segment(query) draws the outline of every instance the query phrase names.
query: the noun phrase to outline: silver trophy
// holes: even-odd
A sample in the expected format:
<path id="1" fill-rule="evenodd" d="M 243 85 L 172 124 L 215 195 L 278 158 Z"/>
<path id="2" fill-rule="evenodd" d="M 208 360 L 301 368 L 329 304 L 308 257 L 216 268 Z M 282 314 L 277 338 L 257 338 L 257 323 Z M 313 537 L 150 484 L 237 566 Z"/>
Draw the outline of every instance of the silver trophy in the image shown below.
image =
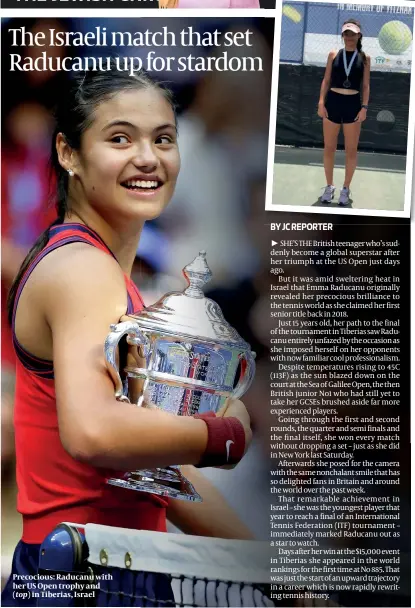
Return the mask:
<path id="1" fill-rule="evenodd" d="M 197 413 L 217 412 L 228 397 L 239 398 L 247 391 L 253 379 L 255 370 L 254 354 L 250 347 L 226 321 L 217 303 L 205 297 L 201 287 L 213 276 L 206 262 L 206 253 L 202 250 L 191 264 L 182 269 L 189 285 L 184 291 L 168 293 L 151 306 L 139 313 L 123 317 L 120 323 L 113 325 L 105 343 L 105 356 L 107 365 L 115 386 L 115 395 L 118 400 L 135 404 L 140 407 L 155 407 L 175 415 L 193 415 Z M 129 489 L 199 502 L 201 498 L 192 485 L 182 474 L 178 465 L 161 468 L 126 473 L 122 478 L 108 478 L 107 483 Z M 121 338 L 129 346 L 126 364 L 120 363 L 122 359 L 120 345 Z"/>

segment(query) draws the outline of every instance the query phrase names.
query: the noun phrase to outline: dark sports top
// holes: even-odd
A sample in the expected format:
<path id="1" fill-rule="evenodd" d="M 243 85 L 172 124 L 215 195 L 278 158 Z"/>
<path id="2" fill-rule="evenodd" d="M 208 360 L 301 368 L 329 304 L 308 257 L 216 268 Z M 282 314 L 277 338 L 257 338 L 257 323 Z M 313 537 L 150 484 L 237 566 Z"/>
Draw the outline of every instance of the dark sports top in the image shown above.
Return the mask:
<path id="1" fill-rule="evenodd" d="M 341 49 L 337 54 L 332 65 L 330 88 L 345 88 L 343 83 L 347 78 L 344 66 L 343 57 L 343 53 L 346 53 L 346 63 L 349 64 L 353 55 L 354 51 L 346 51 L 345 49 Z M 353 63 L 348 79 L 352 85 L 348 88 L 360 91 L 363 77 L 364 67 L 363 58 L 359 52 Z"/>
<path id="2" fill-rule="evenodd" d="M 23 540 L 28 543 L 40 543 L 60 522 L 93 523 L 127 528 L 166 531 L 166 508 L 169 500 L 154 495 L 131 491 L 106 484 L 106 477 L 114 477 L 115 471 L 106 471 L 75 460 L 64 449 L 60 440 L 55 394 L 53 362 L 36 357 L 25 349 L 18 341 L 14 331 L 14 322 L 19 299 L 29 277 L 39 262 L 54 250 L 70 243 L 81 242 L 97 248 L 109 255 L 113 255 L 99 235 L 85 225 L 68 223 L 54 226 L 50 231 L 48 244 L 36 257 L 27 269 L 20 282 L 15 301 L 12 326 L 14 342 L 17 357 L 15 407 L 15 429 L 18 495 L 18 511 L 23 515 Z M 127 314 L 140 311 L 143 307 L 143 302 L 137 288 L 126 274 L 125 281 L 128 303 Z"/>

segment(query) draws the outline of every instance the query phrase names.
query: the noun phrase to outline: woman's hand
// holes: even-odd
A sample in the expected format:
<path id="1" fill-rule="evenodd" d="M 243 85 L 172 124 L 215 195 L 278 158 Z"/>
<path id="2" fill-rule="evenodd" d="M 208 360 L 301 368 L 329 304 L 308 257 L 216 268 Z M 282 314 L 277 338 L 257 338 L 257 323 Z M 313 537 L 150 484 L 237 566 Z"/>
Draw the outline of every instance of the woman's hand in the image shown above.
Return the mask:
<path id="1" fill-rule="evenodd" d="M 325 104 L 324 102 L 319 102 L 318 107 L 318 116 L 321 118 L 328 118 L 328 113 L 326 109 Z"/>
<path id="2" fill-rule="evenodd" d="M 366 108 L 362 108 L 356 117 L 355 122 L 356 122 L 360 123 L 365 121 L 367 116 L 367 112 Z"/>

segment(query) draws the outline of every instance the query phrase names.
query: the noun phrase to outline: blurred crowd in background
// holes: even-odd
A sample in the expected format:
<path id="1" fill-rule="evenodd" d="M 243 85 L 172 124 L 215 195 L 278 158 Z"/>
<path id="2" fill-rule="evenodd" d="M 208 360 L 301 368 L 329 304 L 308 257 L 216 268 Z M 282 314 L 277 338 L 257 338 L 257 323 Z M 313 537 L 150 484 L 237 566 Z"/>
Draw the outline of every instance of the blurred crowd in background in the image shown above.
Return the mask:
<path id="1" fill-rule="evenodd" d="M 20 535 L 20 520 L 15 509 L 13 418 L 14 356 L 11 334 L 6 315 L 7 291 L 26 253 L 39 235 L 55 218 L 53 189 L 48 166 L 53 125 L 52 111 L 70 73 L 56 72 L 9 72 L 8 56 L 12 51 L 10 29 L 24 27 L 30 32 L 67 31 L 91 31 L 98 26 L 104 26 L 109 31 L 138 31 L 168 25 L 170 30 L 178 30 L 188 25 L 199 31 L 253 30 L 253 47 L 233 51 L 263 58 L 262 72 L 160 73 L 156 75 L 174 92 L 178 106 L 179 145 L 182 159 L 182 168 L 173 200 L 163 216 L 145 226 L 137 254 L 133 277 L 148 305 L 166 293 L 186 286 L 180 270 L 204 248 L 213 276 L 205 293 L 218 301 L 227 319 L 253 347 L 260 361 L 267 349 L 252 313 L 262 291 L 261 261 L 269 249 L 261 237 L 265 196 L 272 55 L 273 19 L 205 18 L 183 19 L 7 19 L 2 22 L 2 66 L 3 104 L 2 123 L 2 254 L 1 258 L 2 322 L 2 399 L 3 555 L 11 553 Z M 33 57 L 46 50 L 48 56 L 94 54 L 97 48 L 27 47 L 18 51 Z M 235 486 L 231 493 L 236 504 L 241 503 L 238 488 L 247 491 L 243 467 L 234 476 Z M 262 518 L 258 515 L 252 526 L 265 522 L 264 531 L 257 534 L 268 537 L 267 516 Z M 158 49 L 167 54 L 185 54 L 183 48 Z M 207 53 L 209 49 L 191 48 L 192 54 Z M 139 55 L 147 50 L 134 48 L 131 53 Z"/>

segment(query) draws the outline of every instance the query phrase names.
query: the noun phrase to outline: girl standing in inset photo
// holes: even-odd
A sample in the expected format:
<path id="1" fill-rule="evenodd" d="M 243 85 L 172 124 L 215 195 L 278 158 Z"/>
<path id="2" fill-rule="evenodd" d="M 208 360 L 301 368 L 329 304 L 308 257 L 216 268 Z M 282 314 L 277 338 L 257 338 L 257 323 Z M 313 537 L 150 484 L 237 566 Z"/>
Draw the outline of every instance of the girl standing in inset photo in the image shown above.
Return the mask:
<path id="1" fill-rule="evenodd" d="M 328 203 L 333 201 L 335 193 L 335 187 L 333 183 L 334 162 L 339 132 L 342 125 L 345 143 L 345 177 L 338 201 L 339 205 L 348 205 L 351 201 L 350 185 L 357 165 L 357 152 L 362 124 L 365 120 L 368 108 L 370 89 L 370 57 L 362 51 L 362 35 L 360 23 L 354 19 L 349 19 L 342 26 L 343 49 L 330 51 L 328 58 L 325 73 L 321 87 L 318 108 L 318 114 L 323 120 L 324 148 L 324 167 L 327 184 L 321 197 L 321 202 Z"/>

